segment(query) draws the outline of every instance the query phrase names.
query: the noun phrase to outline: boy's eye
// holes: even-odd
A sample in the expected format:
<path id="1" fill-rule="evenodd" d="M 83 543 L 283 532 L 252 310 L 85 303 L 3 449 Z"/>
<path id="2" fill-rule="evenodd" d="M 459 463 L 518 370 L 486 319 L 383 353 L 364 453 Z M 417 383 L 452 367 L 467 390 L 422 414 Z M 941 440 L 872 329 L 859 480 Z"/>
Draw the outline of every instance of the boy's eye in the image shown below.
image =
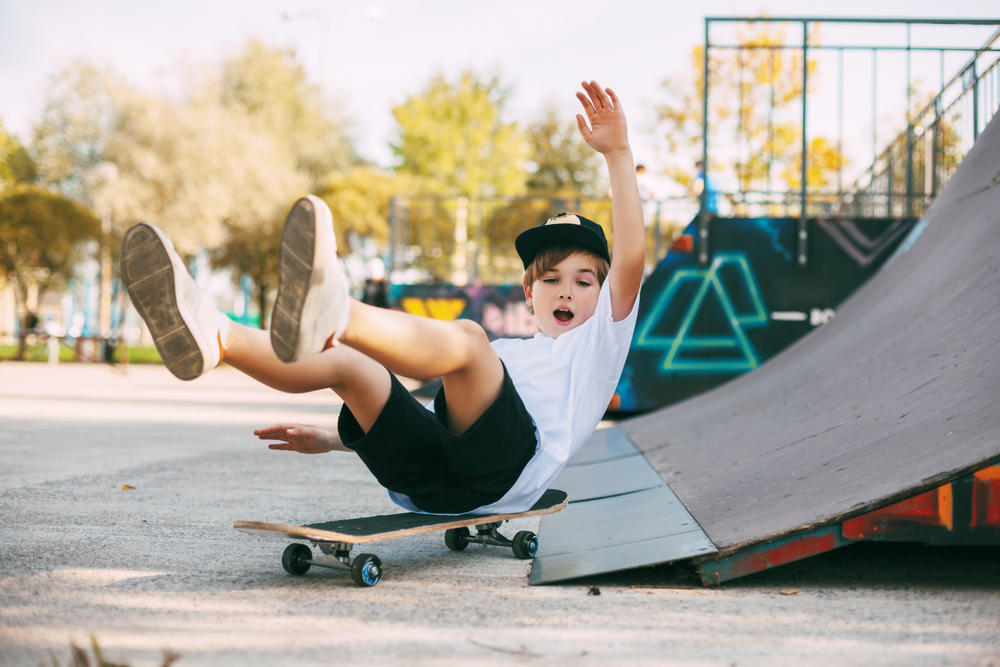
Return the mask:
<path id="1" fill-rule="evenodd" d="M 543 282 L 548 283 L 553 283 L 558 282 L 556 278 L 548 277 L 550 278 L 545 278 L 544 277 Z"/>
<path id="2" fill-rule="evenodd" d="M 585 286 L 585 287 L 590 286 L 591 282 L 584 280 L 578 280 L 577 283 L 578 285 Z"/>

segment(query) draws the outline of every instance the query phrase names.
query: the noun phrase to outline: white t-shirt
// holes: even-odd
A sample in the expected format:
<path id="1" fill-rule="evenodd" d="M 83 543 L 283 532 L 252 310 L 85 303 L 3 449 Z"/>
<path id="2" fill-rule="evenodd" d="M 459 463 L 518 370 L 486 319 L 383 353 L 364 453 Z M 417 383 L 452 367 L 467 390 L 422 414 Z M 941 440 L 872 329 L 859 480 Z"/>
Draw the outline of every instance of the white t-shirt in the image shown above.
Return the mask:
<path id="1" fill-rule="evenodd" d="M 605 412 L 617 386 L 629 349 L 637 317 L 639 296 L 627 317 L 615 323 L 612 318 L 609 280 L 604 280 L 595 313 L 588 321 L 554 339 L 540 332 L 530 339 L 498 339 L 491 344 L 503 363 L 522 401 L 535 424 L 537 441 L 536 451 L 511 489 L 497 502 L 471 511 L 475 514 L 515 513 L 529 510 L 592 434 Z M 410 511 L 420 512 L 405 495 L 389 491 L 390 498 L 398 505 Z"/>

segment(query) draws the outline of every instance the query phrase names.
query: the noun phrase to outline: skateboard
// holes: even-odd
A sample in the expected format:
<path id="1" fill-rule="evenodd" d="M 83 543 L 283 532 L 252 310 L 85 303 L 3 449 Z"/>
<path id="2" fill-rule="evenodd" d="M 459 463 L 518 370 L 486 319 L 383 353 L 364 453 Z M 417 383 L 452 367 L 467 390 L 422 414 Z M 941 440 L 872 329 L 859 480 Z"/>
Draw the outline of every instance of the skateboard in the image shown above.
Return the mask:
<path id="1" fill-rule="evenodd" d="M 313 566 L 350 571 L 353 581 L 359 586 L 370 587 L 379 583 L 383 573 L 382 561 L 374 554 L 364 553 L 352 559 L 350 553 L 354 546 L 444 530 L 446 547 L 459 552 L 472 543 L 510 548 L 518 559 L 530 559 L 536 555 L 538 544 L 537 536 L 529 531 L 520 531 L 510 540 L 498 531 L 502 523 L 514 519 L 558 512 L 567 506 L 568 498 L 565 492 L 549 488 L 530 510 L 521 513 L 489 515 L 432 515 L 413 513 L 400 513 L 297 526 L 250 521 L 234 521 L 233 528 L 244 533 L 261 537 L 309 541 L 323 553 L 315 558 L 310 547 L 300 542 L 291 543 L 282 554 L 282 565 L 290 575 L 302 576 Z M 476 526 L 476 534 L 471 533 L 469 526 Z"/>

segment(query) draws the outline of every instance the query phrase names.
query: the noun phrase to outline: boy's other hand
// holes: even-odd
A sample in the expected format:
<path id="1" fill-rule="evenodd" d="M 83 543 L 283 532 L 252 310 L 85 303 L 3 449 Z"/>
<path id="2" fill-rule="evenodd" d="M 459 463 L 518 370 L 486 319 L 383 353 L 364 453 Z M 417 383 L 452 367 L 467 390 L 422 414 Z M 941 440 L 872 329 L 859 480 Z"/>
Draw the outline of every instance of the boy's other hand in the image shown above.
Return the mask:
<path id="1" fill-rule="evenodd" d="M 596 151 L 604 155 L 629 148 L 627 133 L 626 119 L 619 100 L 616 95 L 610 88 L 602 89 L 596 81 L 582 82 L 585 93 L 579 92 L 575 93 L 586 113 L 586 120 L 583 115 L 577 114 L 578 128 L 585 142 Z"/>
<path id="2" fill-rule="evenodd" d="M 318 454 L 333 451 L 351 451 L 343 445 L 336 430 L 326 429 L 310 425 L 296 424 L 277 424 L 255 430 L 253 434 L 262 440 L 278 440 L 282 442 L 268 444 L 269 449 L 275 450 L 290 451 L 306 454 Z"/>

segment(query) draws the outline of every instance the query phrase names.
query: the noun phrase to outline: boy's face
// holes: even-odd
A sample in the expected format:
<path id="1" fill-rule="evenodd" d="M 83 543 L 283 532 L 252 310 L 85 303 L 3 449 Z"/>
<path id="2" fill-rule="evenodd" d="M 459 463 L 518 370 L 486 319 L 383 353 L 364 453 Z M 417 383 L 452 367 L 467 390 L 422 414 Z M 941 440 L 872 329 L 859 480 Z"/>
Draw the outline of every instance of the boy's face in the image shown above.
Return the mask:
<path id="1" fill-rule="evenodd" d="M 533 308 L 539 329 L 548 336 L 556 338 L 562 334 L 579 326 L 593 316 L 597 306 L 600 288 L 597 276 L 598 261 L 594 256 L 584 253 L 574 253 L 544 273 L 531 285 L 524 285 L 527 304 Z"/>

